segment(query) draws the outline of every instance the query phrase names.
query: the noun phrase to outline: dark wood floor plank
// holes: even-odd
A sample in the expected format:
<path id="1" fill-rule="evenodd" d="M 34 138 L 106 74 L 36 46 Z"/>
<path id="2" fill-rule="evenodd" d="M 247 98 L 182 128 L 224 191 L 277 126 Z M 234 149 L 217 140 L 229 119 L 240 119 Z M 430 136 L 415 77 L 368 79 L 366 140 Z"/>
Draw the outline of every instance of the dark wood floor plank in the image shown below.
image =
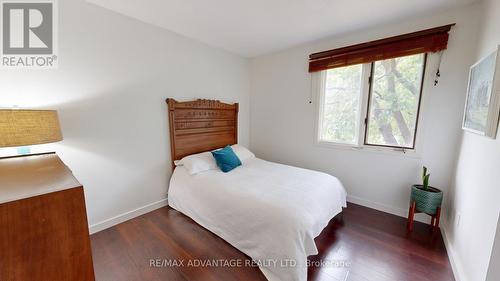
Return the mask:
<path id="1" fill-rule="evenodd" d="M 309 258 L 311 265 L 308 269 L 308 281 L 454 281 L 452 272 L 441 235 L 437 232 L 433 233 L 427 225 L 416 222 L 412 233 L 406 233 L 406 219 L 353 204 L 349 204 L 342 214 L 333 219 L 315 240 L 319 253 Z M 100 281 L 115 280 L 148 280 L 193 281 L 241 280 L 262 281 L 266 280 L 257 267 L 230 267 L 226 266 L 214 267 L 199 267 L 187 266 L 188 261 L 205 260 L 237 260 L 251 262 L 248 257 L 223 240 L 180 213 L 170 208 L 165 207 L 100 232 L 91 236 L 96 279 Z M 150 266 L 151 260 L 184 260 L 183 266 Z"/>
<path id="2" fill-rule="evenodd" d="M 252 261 L 240 251 L 234 251 L 234 248 L 221 238 L 215 236 L 209 231 L 201 227 L 183 215 L 177 212 L 173 212 L 166 208 L 159 212 L 155 215 L 148 218 L 161 231 L 167 233 L 175 237 L 184 237 L 181 239 L 177 240 L 178 245 L 185 251 L 190 253 L 191 259 L 206 260 L 214 259 L 219 260 L 223 259 L 232 260 L 245 260 Z M 239 272 L 226 266 L 214 268 L 209 272 L 219 280 L 222 278 L 232 278 L 229 280 L 235 280 L 239 278 Z M 258 280 L 261 276 L 259 271 L 252 270 L 247 273 L 253 275 L 254 280 Z M 191 235 L 185 235 L 187 230 Z"/>

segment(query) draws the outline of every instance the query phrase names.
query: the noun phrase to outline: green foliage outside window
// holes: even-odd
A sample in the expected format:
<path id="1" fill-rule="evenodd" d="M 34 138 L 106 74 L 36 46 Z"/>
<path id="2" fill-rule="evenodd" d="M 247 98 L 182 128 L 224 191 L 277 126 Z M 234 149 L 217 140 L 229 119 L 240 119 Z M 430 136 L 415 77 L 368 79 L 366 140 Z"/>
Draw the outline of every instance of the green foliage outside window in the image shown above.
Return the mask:
<path id="1" fill-rule="evenodd" d="M 397 147 L 410 148 L 414 147 L 414 142 L 420 97 L 425 56 L 424 54 L 373 62 L 372 83 L 370 91 L 369 112 L 360 112 L 363 93 L 363 65 L 357 65 L 327 70 L 326 75 L 325 88 L 323 104 L 323 111 L 320 136 L 322 140 L 330 141 L 339 143 L 356 144 L 358 139 L 359 128 L 361 120 L 366 116 L 368 117 L 368 125 L 366 139 L 366 144 L 393 146 Z"/>

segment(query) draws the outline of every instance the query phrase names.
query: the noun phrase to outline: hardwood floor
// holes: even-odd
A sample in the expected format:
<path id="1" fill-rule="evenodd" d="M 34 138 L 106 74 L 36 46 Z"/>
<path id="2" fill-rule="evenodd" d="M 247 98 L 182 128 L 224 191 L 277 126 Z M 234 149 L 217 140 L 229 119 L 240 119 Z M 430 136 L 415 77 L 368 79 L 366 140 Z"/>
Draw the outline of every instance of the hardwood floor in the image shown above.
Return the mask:
<path id="1" fill-rule="evenodd" d="M 343 213 L 332 220 L 316 240 L 319 254 L 309 258 L 311 265 L 308 271 L 308 281 L 420 281 L 453 281 L 454 279 L 441 236 L 438 232 L 433 235 L 427 225 L 416 222 L 412 234 L 406 234 L 406 219 L 350 203 Z M 194 267 L 192 263 L 201 260 L 216 260 L 220 259 L 250 261 L 246 256 L 220 238 L 198 225 L 190 219 L 171 208 L 165 207 L 95 234 L 91 237 L 96 280 L 166 280 L 170 281 L 185 280 L 227 280 L 266 280 L 257 267 Z M 151 261 L 159 264 L 151 266 Z M 165 265 L 170 260 L 170 266 Z M 322 262 L 322 266 L 315 266 Z M 172 260 L 178 261 L 176 265 Z"/>

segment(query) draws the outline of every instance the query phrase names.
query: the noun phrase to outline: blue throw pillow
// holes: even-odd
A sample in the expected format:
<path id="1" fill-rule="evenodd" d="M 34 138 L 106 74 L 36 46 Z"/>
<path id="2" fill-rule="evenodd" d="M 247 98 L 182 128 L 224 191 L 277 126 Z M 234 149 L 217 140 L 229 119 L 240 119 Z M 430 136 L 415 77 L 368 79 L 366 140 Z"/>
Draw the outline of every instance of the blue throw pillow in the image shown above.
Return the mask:
<path id="1" fill-rule="evenodd" d="M 225 173 L 226 173 L 241 165 L 241 162 L 230 146 L 226 146 L 225 148 L 214 151 L 211 152 L 219 168 Z"/>

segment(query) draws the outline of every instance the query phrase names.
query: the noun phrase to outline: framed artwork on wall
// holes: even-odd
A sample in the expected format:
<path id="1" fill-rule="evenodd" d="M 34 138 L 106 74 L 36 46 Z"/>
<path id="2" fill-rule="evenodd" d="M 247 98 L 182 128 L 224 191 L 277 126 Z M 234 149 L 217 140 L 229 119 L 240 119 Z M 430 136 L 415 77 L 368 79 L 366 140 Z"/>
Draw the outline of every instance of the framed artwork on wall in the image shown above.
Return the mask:
<path id="1" fill-rule="evenodd" d="M 500 58 L 499 56 L 500 46 L 498 46 L 496 51 L 490 54 L 472 66 L 470 70 L 469 81 L 463 123 L 463 129 L 475 133 L 492 138 L 496 138 L 500 112 Z"/>

